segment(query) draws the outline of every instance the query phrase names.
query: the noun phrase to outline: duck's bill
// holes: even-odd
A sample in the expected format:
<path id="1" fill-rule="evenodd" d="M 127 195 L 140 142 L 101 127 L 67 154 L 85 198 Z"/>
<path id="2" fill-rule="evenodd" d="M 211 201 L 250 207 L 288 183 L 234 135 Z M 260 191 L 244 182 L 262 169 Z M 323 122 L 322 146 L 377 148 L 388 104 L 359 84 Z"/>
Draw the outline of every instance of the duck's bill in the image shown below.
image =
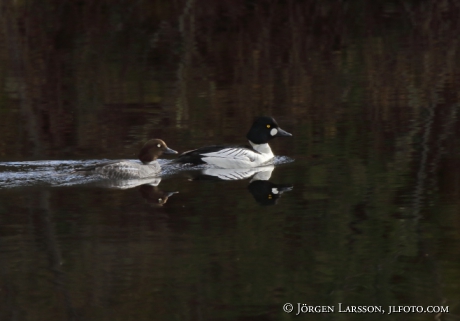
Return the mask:
<path id="1" fill-rule="evenodd" d="M 166 149 L 162 152 L 165 154 L 178 154 L 178 152 L 170 148 L 166 147 Z"/>
<path id="2" fill-rule="evenodd" d="M 175 192 L 164 192 L 166 198 L 168 198 L 173 195 L 179 193 L 178 191 L 173 191 Z"/>
<path id="3" fill-rule="evenodd" d="M 277 190 L 278 190 L 280 194 L 284 192 L 288 192 L 293 190 L 293 186 L 291 185 L 277 185 Z"/>
<path id="4" fill-rule="evenodd" d="M 275 136 L 276 137 L 287 137 L 292 136 L 292 134 L 280 128 L 278 128 L 278 130 Z"/>

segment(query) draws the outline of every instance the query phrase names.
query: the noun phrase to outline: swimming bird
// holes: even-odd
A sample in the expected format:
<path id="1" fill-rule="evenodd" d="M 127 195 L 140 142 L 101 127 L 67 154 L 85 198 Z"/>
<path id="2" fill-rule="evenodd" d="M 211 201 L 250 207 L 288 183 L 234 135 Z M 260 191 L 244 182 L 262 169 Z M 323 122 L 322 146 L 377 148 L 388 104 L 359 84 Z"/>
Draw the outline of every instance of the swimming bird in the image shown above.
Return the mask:
<path id="1" fill-rule="evenodd" d="M 155 176 L 159 174 L 161 170 L 161 167 L 157 160 L 162 154 L 177 154 L 177 151 L 170 149 L 162 139 L 152 139 L 146 142 L 140 151 L 138 157 L 141 163 L 135 162 L 128 160 L 115 160 L 102 163 L 93 166 L 87 167 L 78 170 L 76 171 L 88 175 L 95 174 L 105 178 L 121 180 L 126 179 L 143 179 Z"/>
<path id="2" fill-rule="evenodd" d="M 183 153 L 174 161 L 181 163 L 189 163 L 194 165 L 203 164 L 209 164 L 219 168 L 245 168 L 256 167 L 267 164 L 275 157 L 268 143 L 272 139 L 276 137 L 291 136 L 293 135 L 280 128 L 276 121 L 271 117 L 264 116 L 256 118 L 246 136 L 249 142 L 250 146 L 225 146 L 219 145 L 203 147 Z"/>

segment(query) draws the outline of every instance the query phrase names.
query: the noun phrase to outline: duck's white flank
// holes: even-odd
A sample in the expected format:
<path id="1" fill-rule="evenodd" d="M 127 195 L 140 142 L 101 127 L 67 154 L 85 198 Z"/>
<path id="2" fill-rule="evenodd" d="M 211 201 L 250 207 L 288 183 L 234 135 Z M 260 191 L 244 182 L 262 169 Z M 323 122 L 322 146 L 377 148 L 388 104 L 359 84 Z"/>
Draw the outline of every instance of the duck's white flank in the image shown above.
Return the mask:
<path id="1" fill-rule="evenodd" d="M 202 160 L 208 164 L 223 168 L 241 168 L 256 167 L 264 164 L 273 159 L 274 155 L 268 143 L 264 144 L 254 144 L 250 142 L 253 150 L 234 147 L 225 148 L 219 151 L 203 154 Z"/>

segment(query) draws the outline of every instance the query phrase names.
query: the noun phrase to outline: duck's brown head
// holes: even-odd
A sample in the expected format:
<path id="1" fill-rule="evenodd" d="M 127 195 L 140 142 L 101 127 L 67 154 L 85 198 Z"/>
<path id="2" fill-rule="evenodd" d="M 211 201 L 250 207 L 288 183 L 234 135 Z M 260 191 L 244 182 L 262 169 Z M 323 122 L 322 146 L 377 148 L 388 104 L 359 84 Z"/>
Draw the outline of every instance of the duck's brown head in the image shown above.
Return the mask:
<path id="1" fill-rule="evenodd" d="M 140 151 L 138 157 L 140 161 L 144 164 L 148 164 L 158 158 L 163 154 L 177 154 L 178 152 L 169 148 L 163 140 L 159 139 L 152 139 L 146 142 Z"/>

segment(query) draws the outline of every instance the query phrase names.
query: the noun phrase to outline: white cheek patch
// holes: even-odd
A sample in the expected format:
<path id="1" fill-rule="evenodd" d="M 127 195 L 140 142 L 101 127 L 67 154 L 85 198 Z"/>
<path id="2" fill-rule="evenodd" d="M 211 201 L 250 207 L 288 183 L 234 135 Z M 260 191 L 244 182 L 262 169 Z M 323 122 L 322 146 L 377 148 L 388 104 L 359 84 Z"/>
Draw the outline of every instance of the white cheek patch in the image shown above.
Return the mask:
<path id="1" fill-rule="evenodd" d="M 278 132 L 279 131 L 275 128 L 273 128 L 272 130 L 271 128 L 270 134 L 271 136 L 275 136 Z"/>
<path id="2" fill-rule="evenodd" d="M 279 192 L 277 188 L 272 188 L 272 194 L 278 194 Z"/>

